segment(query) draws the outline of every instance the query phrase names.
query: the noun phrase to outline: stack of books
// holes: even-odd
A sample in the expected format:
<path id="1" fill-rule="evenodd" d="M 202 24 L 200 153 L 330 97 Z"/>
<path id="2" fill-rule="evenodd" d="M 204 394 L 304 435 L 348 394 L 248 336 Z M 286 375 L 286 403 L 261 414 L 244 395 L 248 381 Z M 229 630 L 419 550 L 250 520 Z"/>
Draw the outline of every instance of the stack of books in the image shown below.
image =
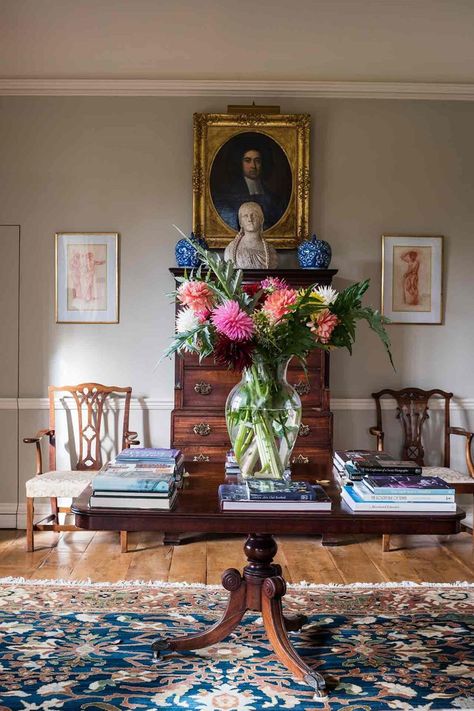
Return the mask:
<path id="1" fill-rule="evenodd" d="M 425 477 L 414 475 L 367 475 L 360 481 L 349 482 L 342 487 L 342 498 L 354 512 L 378 512 L 385 511 L 408 512 L 416 512 L 421 514 L 446 513 L 456 512 L 455 490 L 440 477 Z"/>
<path id="2" fill-rule="evenodd" d="M 329 511 L 331 507 L 331 501 L 321 486 L 313 484 L 307 481 L 298 481 L 292 482 L 264 479 L 249 479 L 243 484 L 223 484 L 219 486 L 218 494 L 221 510 L 226 511 L 287 511 L 292 512 L 313 511 Z"/>
<path id="3" fill-rule="evenodd" d="M 389 453 L 372 450 L 339 450 L 334 452 L 333 463 L 334 469 L 344 485 L 348 481 L 361 481 L 366 475 L 398 475 L 409 476 L 422 474 L 422 468 L 416 462 L 410 461 L 398 460 L 393 457 Z"/>
<path id="4" fill-rule="evenodd" d="M 183 476 L 184 457 L 180 450 L 159 448 L 155 449 L 136 448 L 123 450 L 114 461 L 104 466 L 91 483 L 93 492 L 88 503 L 92 507 L 105 508 L 171 510 L 176 500 L 178 490 L 181 484 Z"/>

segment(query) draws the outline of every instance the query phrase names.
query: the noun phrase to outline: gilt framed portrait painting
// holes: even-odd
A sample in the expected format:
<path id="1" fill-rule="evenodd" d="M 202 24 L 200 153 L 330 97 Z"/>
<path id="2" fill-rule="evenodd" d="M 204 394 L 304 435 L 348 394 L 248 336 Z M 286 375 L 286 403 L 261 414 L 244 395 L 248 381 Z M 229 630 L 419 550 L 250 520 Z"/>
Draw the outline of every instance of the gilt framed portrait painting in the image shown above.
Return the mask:
<path id="1" fill-rule="evenodd" d="M 443 319 L 442 276 L 443 246 L 443 236 L 434 236 L 382 235 L 382 313 L 394 323 L 425 324 L 441 324 Z"/>
<path id="2" fill-rule="evenodd" d="M 309 141 L 310 121 L 308 114 L 194 114 L 193 220 L 194 234 L 205 236 L 210 247 L 225 247 L 239 231 L 238 208 L 245 202 L 257 202 L 263 210 L 265 238 L 276 247 L 289 249 L 308 236 L 309 208 Z"/>
<path id="3" fill-rule="evenodd" d="M 118 233 L 65 233 L 55 234 L 55 307 L 57 323 L 118 323 Z"/>

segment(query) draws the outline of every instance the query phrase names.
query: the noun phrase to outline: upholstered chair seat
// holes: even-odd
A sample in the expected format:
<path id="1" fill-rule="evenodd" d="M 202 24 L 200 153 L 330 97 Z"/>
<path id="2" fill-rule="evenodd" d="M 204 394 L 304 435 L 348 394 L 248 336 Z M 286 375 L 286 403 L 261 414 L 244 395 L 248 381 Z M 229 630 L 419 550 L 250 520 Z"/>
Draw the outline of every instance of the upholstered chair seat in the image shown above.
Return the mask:
<path id="1" fill-rule="evenodd" d="M 463 473 L 453 469 L 445 467 L 436 467 L 422 467 L 422 476 L 439 477 L 448 483 L 457 484 L 472 484 L 474 487 L 474 478 L 467 473 Z"/>
<path id="2" fill-rule="evenodd" d="M 33 477 L 26 482 L 26 493 L 27 497 L 61 497 L 73 498 L 79 496 L 89 483 L 96 472 L 88 470 L 89 471 L 50 471 Z"/>

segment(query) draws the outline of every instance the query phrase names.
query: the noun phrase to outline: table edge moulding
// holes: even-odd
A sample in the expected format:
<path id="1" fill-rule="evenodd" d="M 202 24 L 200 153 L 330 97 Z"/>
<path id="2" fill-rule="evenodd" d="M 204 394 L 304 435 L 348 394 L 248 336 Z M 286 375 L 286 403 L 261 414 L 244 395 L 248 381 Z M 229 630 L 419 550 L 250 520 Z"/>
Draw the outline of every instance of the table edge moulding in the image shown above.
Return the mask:
<path id="1" fill-rule="evenodd" d="M 240 380 L 241 374 L 230 371 L 224 367 L 216 365 L 211 357 L 199 362 L 197 355 L 189 354 L 182 356 L 175 354 L 174 408 L 171 414 L 171 446 L 184 452 L 186 462 L 224 463 L 226 451 L 231 447 L 225 420 L 225 401 L 232 387 Z M 302 400 L 302 422 L 299 435 L 291 460 L 292 469 L 303 472 L 309 468 L 318 470 L 324 479 L 331 468 L 333 432 L 332 414 L 330 410 L 329 369 L 329 353 L 320 349 L 315 349 L 308 358 L 306 375 L 301 365 L 295 361 L 289 363 L 288 380 L 296 389 Z M 250 269 L 243 270 L 243 283 L 257 282 L 267 277 L 279 277 L 285 279 L 293 288 L 308 288 L 311 284 L 330 285 L 337 270 L 288 268 L 268 270 Z M 169 270 L 175 279 L 183 276 L 191 270 L 173 266 Z M 180 305 L 176 303 L 176 311 Z"/>

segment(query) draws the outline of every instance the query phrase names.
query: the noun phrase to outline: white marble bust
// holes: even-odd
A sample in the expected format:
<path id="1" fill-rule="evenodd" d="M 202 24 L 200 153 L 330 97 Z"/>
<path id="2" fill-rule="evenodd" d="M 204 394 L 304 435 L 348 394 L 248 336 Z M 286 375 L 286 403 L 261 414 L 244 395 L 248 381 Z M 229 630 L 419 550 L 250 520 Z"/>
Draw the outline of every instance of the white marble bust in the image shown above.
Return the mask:
<path id="1" fill-rule="evenodd" d="M 278 261 L 278 256 L 275 248 L 267 243 L 263 236 L 263 229 L 264 217 L 262 209 L 258 203 L 252 202 L 245 202 L 239 207 L 238 216 L 240 231 L 236 236 L 227 246 L 224 253 L 224 261 L 231 261 L 239 268 L 273 269 L 277 267 Z"/>

